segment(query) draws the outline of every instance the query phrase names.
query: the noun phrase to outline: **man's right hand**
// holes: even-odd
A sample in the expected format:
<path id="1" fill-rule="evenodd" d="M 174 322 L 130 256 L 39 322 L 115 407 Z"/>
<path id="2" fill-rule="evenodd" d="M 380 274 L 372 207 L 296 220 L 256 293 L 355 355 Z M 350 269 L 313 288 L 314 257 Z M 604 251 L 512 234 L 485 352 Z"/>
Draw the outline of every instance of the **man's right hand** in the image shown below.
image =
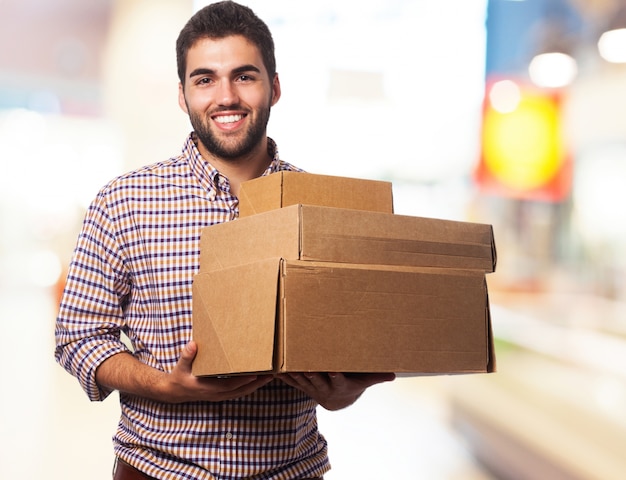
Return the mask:
<path id="1" fill-rule="evenodd" d="M 233 399 L 249 395 L 274 379 L 272 375 L 250 375 L 225 378 L 203 377 L 197 377 L 191 373 L 191 366 L 197 352 L 197 344 L 192 341 L 185 346 L 177 363 L 170 373 L 164 372 L 149 366 L 141 362 L 129 353 L 123 353 L 112 356 L 103 362 L 96 371 L 96 381 L 100 386 L 125 393 L 166 403 L 179 403 L 197 401 L 210 401 L 215 402 Z"/>
<path id="2" fill-rule="evenodd" d="M 237 376 L 225 378 L 205 377 L 197 377 L 192 374 L 192 364 L 197 352 L 197 344 L 192 340 L 185 346 L 177 364 L 169 375 L 169 379 L 166 383 L 166 395 L 172 403 L 176 403 L 200 400 L 213 401 L 224 401 L 249 395 L 273 379 L 273 375 L 264 375 L 260 376 L 254 375 Z"/>

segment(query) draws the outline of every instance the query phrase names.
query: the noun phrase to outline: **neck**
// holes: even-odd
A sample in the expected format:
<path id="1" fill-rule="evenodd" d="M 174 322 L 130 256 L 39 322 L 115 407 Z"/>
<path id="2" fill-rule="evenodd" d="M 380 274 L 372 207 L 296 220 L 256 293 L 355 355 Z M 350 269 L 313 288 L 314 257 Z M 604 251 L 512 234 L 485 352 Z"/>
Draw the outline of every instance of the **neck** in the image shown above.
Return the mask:
<path id="1" fill-rule="evenodd" d="M 244 156 L 232 159 L 226 159 L 216 156 L 207 150 L 202 143 L 198 140 L 198 149 L 203 157 L 224 176 L 229 180 L 231 192 L 238 197 L 240 186 L 242 182 L 256 178 L 262 175 L 272 161 L 267 149 L 267 137 L 265 137 L 254 150 Z"/>

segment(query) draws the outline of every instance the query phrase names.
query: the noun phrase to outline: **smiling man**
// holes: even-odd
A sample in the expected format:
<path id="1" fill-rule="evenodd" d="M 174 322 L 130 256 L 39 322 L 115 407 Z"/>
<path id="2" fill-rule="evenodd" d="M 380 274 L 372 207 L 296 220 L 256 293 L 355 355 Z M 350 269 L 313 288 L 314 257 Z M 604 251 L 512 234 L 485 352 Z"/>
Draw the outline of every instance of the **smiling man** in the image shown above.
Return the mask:
<path id="1" fill-rule="evenodd" d="M 203 157 L 210 162 L 229 179 L 231 188 L 237 193 L 240 181 L 260 176 L 272 160 L 268 153 L 266 131 L 271 108 L 280 98 L 280 85 L 277 73 L 268 71 L 258 48 L 241 34 L 222 38 L 201 38 L 187 51 L 185 76 L 181 78 L 179 89 L 179 104 L 189 116 L 198 140 L 198 148 Z"/>
<path id="2" fill-rule="evenodd" d="M 265 135 L 270 111 L 282 94 L 276 72 L 273 41 L 268 28 L 250 9 L 228 1 L 209 5 L 193 16 L 180 33 L 176 46 L 179 78 L 179 105 L 189 116 L 193 129 L 179 156 L 120 176 L 102 188 L 88 209 L 72 260 L 56 324 L 56 360 L 77 378 L 91 400 L 100 402 L 116 389 L 120 394 L 121 418 L 113 440 L 116 459 L 114 479 L 319 479 L 329 468 L 326 441 L 317 429 L 316 406 L 334 410 L 349 406 L 371 385 L 393 379 L 393 375 L 364 375 L 356 377 L 333 373 L 197 378 L 190 371 L 198 347 L 191 339 L 192 281 L 198 270 L 200 231 L 204 227 L 238 218 L 238 190 L 242 181 L 284 170 L 300 171 L 279 158 L 275 142 Z M 130 350 L 120 338 L 123 332 L 133 345 Z"/>

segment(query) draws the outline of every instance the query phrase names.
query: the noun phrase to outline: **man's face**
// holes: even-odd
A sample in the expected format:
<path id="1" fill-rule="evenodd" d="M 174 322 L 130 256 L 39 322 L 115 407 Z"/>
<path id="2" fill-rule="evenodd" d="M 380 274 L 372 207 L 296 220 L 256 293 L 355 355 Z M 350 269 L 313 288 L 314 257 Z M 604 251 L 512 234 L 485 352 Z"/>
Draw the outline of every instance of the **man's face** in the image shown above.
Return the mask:
<path id="1" fill-rule="evenodd" d="M 219 39 L 206 38 L 198 40 L 187 53 L 187 63 L 184 84 L 179 87 L 179 103 L 182 109 L 189 114 L 191 123 L 200 142 L 201 153 L 227 160 L 241 159 L 255 152 L 263 143 L 271 108 L 280 98 L 280 87 L 277 75 L 270 80 L 258 48 L 241 36 L 230 36 Z"/>

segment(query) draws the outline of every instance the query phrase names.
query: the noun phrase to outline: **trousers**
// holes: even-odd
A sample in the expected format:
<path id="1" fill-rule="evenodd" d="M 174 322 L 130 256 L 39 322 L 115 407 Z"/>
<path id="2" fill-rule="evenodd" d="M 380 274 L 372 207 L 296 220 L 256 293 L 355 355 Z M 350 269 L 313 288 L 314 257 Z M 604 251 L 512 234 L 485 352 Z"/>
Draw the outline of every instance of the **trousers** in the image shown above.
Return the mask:
<path id="1" fill-rule="evenodd" d="M 138 470 L 125 462 L 117 458 L 116 465 L 113 480 L 157 480 L 151 477 Z M 323 477 L 315 477 L 317 478 L 300 479 L 303 480 L 323 480 Z"/>

